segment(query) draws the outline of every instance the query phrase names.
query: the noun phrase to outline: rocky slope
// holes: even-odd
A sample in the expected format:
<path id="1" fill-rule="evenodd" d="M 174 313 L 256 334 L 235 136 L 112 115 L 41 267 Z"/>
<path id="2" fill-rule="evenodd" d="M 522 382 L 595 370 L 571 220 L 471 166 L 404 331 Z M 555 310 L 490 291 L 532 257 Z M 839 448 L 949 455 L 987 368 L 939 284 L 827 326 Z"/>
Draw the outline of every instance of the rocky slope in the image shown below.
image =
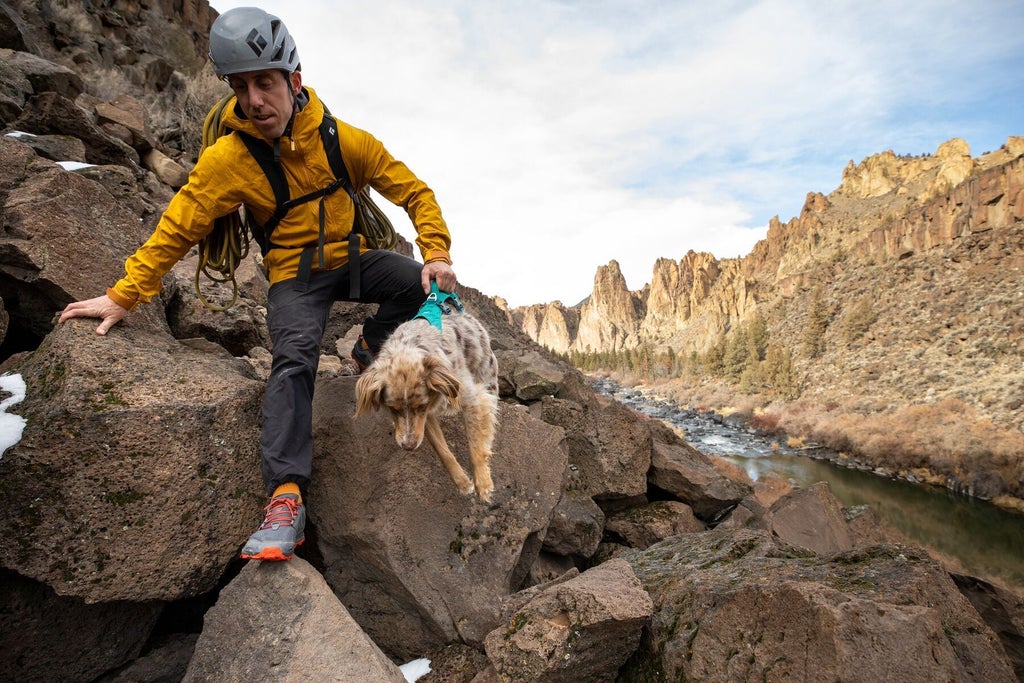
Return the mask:
<path id="1" fill-rule="evenodd" d="M 791 491 L 781 483 L 756 485 L 690 447 L 669 429 L 593 392 L 582 375 L 535 345 L 489 298 L 466 286 L 460 292 L 469 309 L 489 326 L 501 369 L 500 430 L 492 462 L 497 486 L 492 505 L 459 495 L 429 452 L 409 455 L 395 445 L 385 416 L 354 418 L 354 380 L 334 373 L 367 307 L 338 304 L 330 315 L 313 411 L 316 446 L 306 543 L 292 563 L 239 563 L 236 551 L 259 520 L 263 494 L 258 472 L 258 420 L 269 355 L 265 329 L 266 281 L 250 260 L 239 273 L 241 300 L 224 314 L 199 307 L 191 286 L 194 261 L 183 263 L 165 278 L 165 293 L 101 338 L 90 320 L 54 325 L 55 312 L 119 277 L 125 256 L 143 239 L 190 162 L 188 126 L 172 126 L 162 103 L 187 101 L 186 78 L 197 69 L 212 11 L 202 2 L 157 4 L 113 0 L 98 6 L 45 0 L 0 4 L 4 59 L 0 74 L 0 125 L 9 135 L 0 136 L 0 290 L 4 313 L 1 373 L 18 373 L 27 384 L 24 401 L 7 409 L 27 419 L 20 442 L 0 454 L 0 511 L 7 522 L 0 544 L 0 678 L 22 681 L 207 681 L 280 680 L 402 681 L 396 663 L 426 655 L 435 669 L 420 681 L 641 681 L 681 675 L 722 681 L 812 671 L 814 676 L 850 681 L 891 661 L 907 680 L 1011 681 L 1024 670 L 1022 600 L 981 577 L 954 577 L 919 549 L 891 544 L 866 510 L 843 510 L 825 487 Z M 443 424 L 458 458 L 467 460 L 463 428 L 454 419 Z M 107 69 L 118 76 L 116 92 L 104 92 L 110 80 L 91 78 Z M 54 162 L 70 160 L 92 164 L 72 172 Z M 623 322 L 635 300 L 620 298 Z"/>

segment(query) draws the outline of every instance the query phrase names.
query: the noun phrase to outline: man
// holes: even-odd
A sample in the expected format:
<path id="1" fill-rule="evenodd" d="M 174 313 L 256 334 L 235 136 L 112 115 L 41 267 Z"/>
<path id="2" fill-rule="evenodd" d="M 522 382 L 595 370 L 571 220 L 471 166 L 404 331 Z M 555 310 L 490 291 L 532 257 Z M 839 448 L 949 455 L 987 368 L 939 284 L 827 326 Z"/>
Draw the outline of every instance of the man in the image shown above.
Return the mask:
<path id="1" fill-rule="evenodd" d="M 310 480 L 312 455 L 312 399 L 320 346 L 329 310 L 334 300 L 350 300 L 350 277 L 354 266 L 348 262 L 348 241 L 355 211 L 348 192 L 336 191 L 322 199 L 294 206 L 275 227 L 264 261 L 269 273 L 268 320 L 274 358 L 264 400 L 260 465 L 270 499 L 263 523 L 241 550 L 245 559 L 288 560 L 304 539 L 305 509 L 301 498 Z M 217 18 L 210 30 L 210 56 L 217 74 L 228 82 L 238 102 L 224 115 L 227 126 L 262 140 L 279 156 L 293 198 L 328 187 L 334 180 L 319 129 L 325 109 L 313 90 L 303 87 L 295 42 L 280 19 L 254 7 L 232 9 Z M 343 157 L 355 188 L 369 184 L 394 203 L 405 208 L 414 223 L 423 264 L 392 251 L 364 250 L 359 259 L 360 301 L 380 304 L 375 314 L 367 319 L 352 355 L 361 370 L 370 363 L 389 332 L 414 316 L 429 292 L 431 280 L 443 291 L 453 290 L 457 280 L 449 256 L 450 237 L 433 192 L 369 134 L 338 121 L 337 132 Z M 162 276 L 210 231 L 215 219 L 244 205 L 262 225 L 276 210 L 274 195 L 264 173 L 237 133 L 223 136 L 203 153 L 184 187 L 173 198 L 151 237 L 125 263 L 126 275 L 101 297 L 69 304 L 59 318 L 100 317 L 96 333 L 103 335 L 141 302 L 149 301 L 160 292 Z"/>

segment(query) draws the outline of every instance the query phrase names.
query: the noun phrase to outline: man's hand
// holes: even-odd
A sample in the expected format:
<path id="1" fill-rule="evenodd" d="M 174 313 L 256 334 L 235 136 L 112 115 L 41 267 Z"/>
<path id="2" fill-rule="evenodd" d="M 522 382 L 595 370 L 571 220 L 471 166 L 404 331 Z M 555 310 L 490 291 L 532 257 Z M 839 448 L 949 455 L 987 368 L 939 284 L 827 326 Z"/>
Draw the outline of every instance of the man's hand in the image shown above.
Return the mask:
<path id="1" fill-rule="evenodd" d="M 449 292 L 453 291 L 457 281 L 456 274 L 449 264 L 443 261 L 433 261 L 424 265 L 421 275 L 421 283 L 425 293 L 429 295 L 431 287 L 430 284 L 432 280 L 437 282 L 439 289 L 444 292 Z"/>
<path id="2" fill-rule="evenodd" d="M 116 303 L 107 294 L 92 299 L 70 303 L 60 315 L 59 322 L 63 322 L 72 318 L 79 317 L 100 318 L 102 321 L 95 331 L 99 335 L 105 335 L 110 328 L 125 317 L 130 312 Z"/>

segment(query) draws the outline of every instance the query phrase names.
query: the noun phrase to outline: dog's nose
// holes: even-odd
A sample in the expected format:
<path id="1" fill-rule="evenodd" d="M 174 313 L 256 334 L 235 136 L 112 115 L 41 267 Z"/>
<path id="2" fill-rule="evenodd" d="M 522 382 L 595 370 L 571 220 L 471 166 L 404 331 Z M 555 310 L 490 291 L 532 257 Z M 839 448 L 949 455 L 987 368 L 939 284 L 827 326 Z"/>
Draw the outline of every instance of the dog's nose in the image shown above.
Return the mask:
<path id="1" fill-rule="evenodd" d="M 409 436 L 403 436 L 396 439 L 397 443 L 405 450 L 410 451 L 416 450 L 420 444 L 419 440 Z"/>

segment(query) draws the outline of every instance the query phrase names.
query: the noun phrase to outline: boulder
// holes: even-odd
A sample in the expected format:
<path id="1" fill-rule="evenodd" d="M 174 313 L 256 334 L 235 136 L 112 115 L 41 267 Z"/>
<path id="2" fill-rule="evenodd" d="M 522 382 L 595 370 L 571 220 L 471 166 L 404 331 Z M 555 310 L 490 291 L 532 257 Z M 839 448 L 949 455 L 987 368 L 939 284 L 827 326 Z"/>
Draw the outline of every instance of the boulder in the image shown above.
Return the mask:
<path id="1" fill-rule="evenodd" d="M 145 153 L 142 160 L 146 167 L 152 171 L 163 183 L 175 189 L 182 187 L 188 182 L 189 171 L 162 152 L 154 148 Z"/>
<path id="2" fill-rule="evenodd" d="M 27 52 L 3 49 L 0 53 L 5 63 L 20 73 L 31 84 L 33 93 L 53 92 L 71 101 L 75 100 L 85 89 L 83 78 L 73 70 Z"/>
<path id="3" fill-rule="evenodd" d="M 257 346 L 270 349 L 271 345 L 266 319 L 268 280 L 258 268 L 252 254 L 242 260 L 235 273 L 239 294 L 233 305 L 222 311 L 212 310 L 206 307 L 198 297 L 195 290 L 195 278 L 198 254 L 194 250 L 173 268 L 169 277 L 167 315 L 172 332 L 178 338 L 202 337 L 222 346 L 236 357 L 244 356 Z M 200 285 L 203 296 L 214 306 L 228 306 L 232 298 L 232 284 L 214 282 L 200 274 Z"/>
<path id="4" fill-rule="evenodd" d="M 643 494 L 647 489 L 646 477 L 651 461 L 651 436 L 647 423 L 638 419 L 636 412 L 615 400 L 605 397 L 595 397 L 586 405 L 571 400 L 550 396 L 542 399 L 532 407 L 535 414 L 545 422 L 565 428 L 569 452 L 569 461 L 576 470 L 577 487 L 596 501 L 620 499 Z"/>
<path id="5" fill-rule="evenodd" d="M 623 672 L 627 680 L 690 680 L 713 681 L 756 680 L 893 680 L 922 682 L 945 680 L 1011 683 L 1016 677 L 995 634 L 960 593 L 943 568 L 922 549 L 897 545 L 880 545 L 827 556 L 816 555 L 784 544 L 763 530 L 717 530 L 676 536 L 641 551 L 622 553 L 655 603 L 652 624 L 640 650 Z"/>
<path id="6" fill-rule="evenodd" d="M 122 665 L 138 656 L 161 612 L 162 605 L 157 603 L 108 602 L 90 605 L 80 598 L 57 596 L 50 587 L 0 569 L 0 679 L 7 681 L 93 681 L 101 674 Z"/>
<path id="7" fill-rule="evenodd" d="M 333 593 L 320 574 L 305 560 L 295 558 L 288 562 L 249 562 L 229 585 L 222 590 L 215 605 L 206 614 L 203 629 L 183 682 L 278 680 L 282 681 L 405 682 L 403 674 L 362 631 Z"/>
<path id="8" fill-rule="evenodd" d="M 56 92 L 44 92 L 28 98 L 19 117 L 11 124 L 14 129 L 36 134 L 62 134 L 80 138 L 86 145 L 86 159 L 89 163 L 101 165 L 106 164 L 123 165 L 141 175 L 143 171 L 138 154 L 131 146 L 107 134 L 92 121 L 87 113 L 71 100 Z"/>
<path id="9" fill-rule="evenodd" d="M 653 604 L 628 563 L 620 559 L 613 559 L 570 579 L 544 589 L 510 611 L 503 624 L 488 634 L 485 643 L 487 655 L 502 680 L 511 683 L 550 683 L 571 681 L 614 682 L 618 670 L 638 647 L 642 631 L 652 616 Z"/>
<path id="10" fill-rule="evenodd" d="M 634 548 L 645 548 L 669 537 L 681 533 L 695 533 L 705 530 L 705 525 L 695 517 L 692 508 L 685 504 L 677 501 L 658 501 L 653 503 L 619 512 L 609 517 L 605 526 L 605 531 L 610 537 L 621 539 L 625 545 Z"/>
<path id="11" fill-rule="evenodd" d="M 748 484 L 729 479 L 718 472 L 707 456 L 683 441 L 667 426 L 662 423 L 652 421 L 653 450 L 648 478 L 649 483 L 669 493 L 690 506 L 698 518 L 710 522 L 739 503 L 752 490 Z"/>
<path id="12" fill-rule="evenodd" d="M 77 138 L 65 135 L 35 135 L 26 133 L 12 135 L 16 140 L 31 147 L 40 157 L 56 162 L 67 161 L 85 163 L 85 145 Z"/>
<path id="13" fill-rule="evenodd" d="M 554 510 L 543 543 L 544 550 L 557 555 L 587 558 L 592 556 L 601 540 L 605 521 L 605 516 L 601 508 L 585 493 L 574 488 L 570 488 L 564 492 Z"/>
<path id="14" fill-rule="evenodd" d="M 410 454 L 395 444 L 390 416 L 378 413 L 355 418 L 354 377 L 319 378 L 314 399 L 314 475 L 309 494 L 311 520 L 315 523 L 325 578 L 361 625 L 390 657 L 408 659 L 450 642 L 480 643 L 499 620 L 499 598 L 517 590 L 526 578 L 562 490 L 567 463 L 562 430 L 532 418 L 524 408 L 502 404 L 491 466 L 496 487 L 491 504 L 460 494 L 428 445 Z M 461 419 L 454 417 L 441 420 L 446 438 L 457 458 L 468 467 L 468 451 Z"/>
<path id="15" fill-rule="evenodd" d="M 854 548 L 854 539 L 840 503 L 832 493 L 828 482 L 819 482 L 809 487 L 797 489 L 781 498 L 769 508 L 772 533 L 790 545 L 817 553 L 824 554 Z"/>
<path id="16" fill-rule="evenodd" d="M 101 185 L 35 156 L 30 147 L 8 137 L 0 137 L 0 212 L 4 217 L 4 230 L 0 237 L 0 292 L 11 316 L 11 327 L 39 340 L 53 328 L 53 315 L 71 301 L 97 296 L 124 274 L 124 258 L 148 237 L 137 216 L 122 207 Z"/>
<path id="17" fill-rule="evenodd" d="M 210 591 L 258 521 L 264 493 L 259 473 L 258 448 L 262 383 L 252 377 L 249 366 L 216 347 L 183 344 L 131 317 L 102 337 L 95 334 L 95 320 L 74 320 L 57 326 L 36 351 L 9 359 L 1 370 L 22 374 L 28 392 L 18 411 L 27 421 L 22 440 L 0 458 L 0 510 L 9 523 L 0 542 L 0 565 L 51 586 L 59 595 L 79 596 L 88 602 L 173 600 Z"/>

